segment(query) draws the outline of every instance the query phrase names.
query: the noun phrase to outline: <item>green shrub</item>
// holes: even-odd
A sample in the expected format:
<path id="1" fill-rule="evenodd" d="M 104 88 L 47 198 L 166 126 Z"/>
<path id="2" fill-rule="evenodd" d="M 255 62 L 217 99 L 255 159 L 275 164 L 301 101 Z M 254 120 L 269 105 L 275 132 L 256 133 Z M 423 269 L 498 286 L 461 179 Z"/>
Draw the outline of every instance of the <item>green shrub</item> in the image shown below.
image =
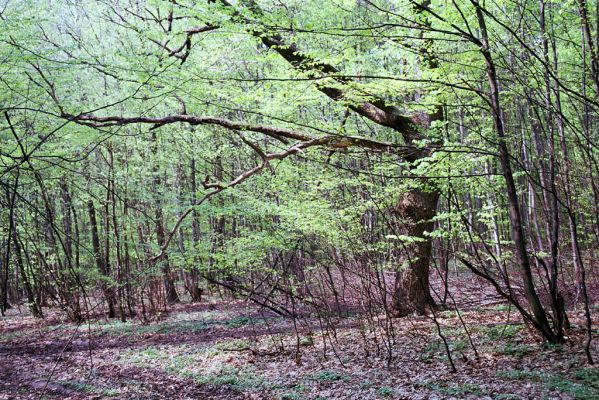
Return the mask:
<path id="1" fill-rule="evenodd" d="M 384 397 L 388 397 L 392 396 L 395 392 L 393 388 L 387 387 L 383 386 L 385 387 L 381 387 L 377 390 L 377 394 Z"/>
<path id="2" fill-rule="evenodd" d="M 324 382 L 330 382 L 342 380 L 346 380 L 349 378 L 348 377 L 338 373 L 334 371 L 327 370 L 323 370 L 313 374 L 313 379 Z"/>

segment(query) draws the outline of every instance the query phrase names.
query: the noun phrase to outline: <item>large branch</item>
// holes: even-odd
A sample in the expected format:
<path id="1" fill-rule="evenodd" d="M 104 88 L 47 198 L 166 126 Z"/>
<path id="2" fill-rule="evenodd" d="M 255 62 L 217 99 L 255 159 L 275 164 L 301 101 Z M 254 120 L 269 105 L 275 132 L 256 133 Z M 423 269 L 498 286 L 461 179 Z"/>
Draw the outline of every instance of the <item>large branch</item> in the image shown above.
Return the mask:
<path id="1" fill-rule="evenodd" d="M 358 96 L 352 95 L 350 85 L 356 82 L 352 78 L 341 76 L 340 72 L 335 66 L 317 59 L 299 49 L 295 43 L 288 44 L 282 36 L 265 28 L 260 28 L 260 24 L 239 11 L 236 6 L 226 0 L 219 0 L 220 4 L 229 9 L 232 20 L 246 26 L 249 33 L 259 38 L 264 45 L 279 54 L 297 70 L 324 78 L 315 84 L 316 88 L 331 99 L 345 102 L 349 109 L 379 125 L 387 127 L 399 132 L 407 145 L 412 146 L 421 138 L 421 131 L 427 128 L 432 120 L 438 119 L 438 112 L 428 115 L 424 113 L 415 113 L 409 115 L 396 106 L 387 104 L 384 99 L 376 95 L 359 90 Z M 171 49 L 164 43 L 153 41 L 168 51 L 169 55 L 179 58 L 184 62 L 188 57 L 191 46 L 192 35 L 218 29 L 219 25 L 212 23 L 208 23 L 204 26 L 188 29 L 185 42 L 179 48 Z M 263 12 L 254 0 L 246 0 L 239 2 L 256 15 L 261 16 Z M 406 161 L 413 161 L 427 154 L 421 150 L 413 152 L 406 157 Z M 364 101 L 364 96 L 370 100 Z"/>
<path id="2" fill-rule="evenodd" d="M 160 117 L 137 116 L 133 117 L 111 116 L 100 116 L 93 114 L 85 114 L 75 115 L 64 113 L 63 117 L 80 124 L 96 128 L 125 125 L 138 123 L 152 125 L 152 130 L 164 125 L 176 123 L 186 123 L 192 125 L 213 125 L 220 126 L 233 131 L 244 131 L 261 133 L 287 144 L 291 139 L 303 143 L 310 143 L 310 146 L 325 146 L 338 149 L 352 147 L 358 147 L 387 152 L 401 157 L 407 160 L 412 158 L 423 149 L 413 146 L 407 146 L 386 142 L 377 141 L 363 137 L 332 134 L 317 136 L 303 132 L 279 127 L 236 121 L 218 117 L 208 116 L 203 117 L 184 114 L 177 114 Z"/>
<path id="3" fill-rule="evenodd" d="M 383 98 L 372 93 L 368 93 L 354 85 L 356 81 L 352 78 L 342 75 L 335 66 L 315 58 L 299 49 L 295 43 L 288 43 L 280 34 L 270 31 L 254 18 L 249 17 L 237 9 L 238 5 L 234 5 L 227 0 L 218 0 L 221 5 L 228 9 L 232 21 L 246 26 L 247 32 L 259 38 L 264 45 L 284 58 L 296 70 L 308 73 L 313 77 L 323 78 L 315 84 L 316 88 L 331 99 L 344 102 L 349 109 L 379 125 L 390 128 L 400 133 L 406 144 L 412 147 L 421 137 L 421 132 L 429 127 L 431 121 L 439 118 L 438 110 L 431 114 L 420 112 L 410 114 L 393 105 L 389 105 Z M 183 63 L 187 58 L 191 49 L 191 40 L 194 35 L 214 30 L 220 28 L 218 24 L 210 22 L 203 26 L 193 27 L 185 31 L 186 37 L 184 43 L 174 49 L 168 46 L 168 40 L 165 44 L 157 40 L 151 40 L 167 51 L 169 56 L 178 57 Z M 238 3 L 259 17 L 264 13 L 254 0 L 243 0 Z M 426 151 L 412 151 L 405 160 L 412 162 L 426 155 Z M 168 28 L 162 28 L 169 33 L 171 29 L 173 16 L 171 12 L 168 17 Z M 154 16 L 154 20 L 161 24 L 162 20 Z M 207 0 L 210 2 L 217 2 L 217 0 Z M 358 92 L 353 95 L 352 91 Z M 139 18 L 143 18 L 135 14 Z"/>
<path id="4" fill-rule="evenodd" d="M 334 101 L 348 101 L 348 107 L 357 113 L 380 125 L 391 128 L 401 133 L 407 144 L 411 144 L 420 137 L 419 128 L 420 120 L 402 114 L 398 107 L 387 105 L 384 100 L 373 95 L 367 95 L 373 100 L 360 102 L 354 104 L 351 98 L 347 93 L 347 88 L 341 87 L 353 83 L 350 79 L 339 77 L 330 78 L 338 85 L 328 85 L 324 82 L 318 82 L 315 87 Z M 278 53 L 296 69 L 306 72 L 316 72 L 329 75 L 341 72 L 331 65 L 315 59 L 299 50 L 295 44 L 286 44 L 282 37 L 277 34 L 268 35 L 259 31 L 253 31 L 254 35 L 259 37 L 264 45 Z"/>
<path id="5" fill-rule="evenodd" d="M 191 125 L 218 125 L 233 130 L 259 132 L 287 143 L 287 139 L 302 140 L 308 140 L 313 137 L 292 130 L 276 127 L 250 124 L 238 121 L 234 121 L 222 118 L 209 116 L 205 117 L 201 117 L 185 114 L 177 114 L 160 117 L 155 117 L 137 116 L 133 117 L 111 116 L 99 116 L 92 114 L 83 114 L 79 115 L 63 114 L 63 117 L 67 118 L 81 124 L 93 127 L 104 127 L 125 125 L 139 123 L 154 125 L 153 129 L 167 124 L 178 123 L 187 123 Z"/>
<path id="6" fill-rule="evenodd" d="M 350 109 L 359 114 L 382 126 L 389 127 L 400 133 L 407 145 L 412 145 L 421 138 L 421 130 L 427 128 L 431 121 L 439 117 L 438 111 L 431 115 L 416 114 L 412 115 L 406 115 L 396 106 L 388 105 L 384 99 L 372 94 L 366 94 L 372 100 L 353 102 L 348 85 L 354 82 L 351 78 L 336 77 L 331 79 L 335 83 L 331 85 L 320 81 L 316 86 L 319 90 L 333 100 L 347 102 Z M 243 16 L 238 11 L 233 11 L 232 15 L 234 19 L 249 26 L 248 31 L 260 39 L 263 44 L 280 55 L 299 71 L 325 75 L 338 74 L 339 70 L 332 65 L 317 59 L 300 50 L 295 43 L 288 44 L 280 34 L 256 28 L 254 22 Z M 244 1 L 250 10 L 258 15 L 262 14 L 261 8 L 252 0 Z M 408 161 L 414 161 L 424 154 L 414 153 Z M 225 6 L 234 9 L 233 5 L 226 0 L 219 0 Z"/>

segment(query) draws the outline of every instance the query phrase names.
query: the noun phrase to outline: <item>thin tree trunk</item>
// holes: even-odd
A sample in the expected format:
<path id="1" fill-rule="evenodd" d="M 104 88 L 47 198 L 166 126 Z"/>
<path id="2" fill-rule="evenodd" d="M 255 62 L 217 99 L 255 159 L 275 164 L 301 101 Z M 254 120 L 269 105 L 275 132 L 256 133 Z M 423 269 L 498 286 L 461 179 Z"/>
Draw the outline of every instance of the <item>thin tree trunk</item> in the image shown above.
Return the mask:
<path id="1" fill-rule="evenodd" d="M 152 142 L 152 151 L 155 159 L 152 171 L 154 175 L 153 181 L 155 196 L 155 228 L 157 240 L 157 244 L 161 250 L 164 245 L 166 240 L 166 235 L 164 225 L 164 220 L 161 200 L 159 190 L 161 187 L 161 180 L 159 168 L 158 153 L 158 146 L 156 132 L 153 131 L 151 140 Z M 168 256 L 165 254 L 162 260 L 159 261 L 162 265 L 163 280 L 165 289 L 167 302 L 170 304 L 176 303 L 180 301 L 176 288 L 173 273 L 170 267 Z"/>
<path id="2" fill-rule="evenodd" d="M 202 291 L 199 285 L 199 276 L 198 265 L 201 261 L 197 255 L 198 250 L 198 245 L 200 241 L 200 224 L 198 211 L 194 209 L 192 213 L 192 236 L 194 255 L 194 264 L 191 268 L 190 275 L 190 284 L 191 288 L 190 293 L 192 301 L 197 302 L 201 301 Z M 196 171 L 195 158 L 192 158 L 190 164 L 191 203 L 194 208 L 197 203 L 197 197 L 196 193 L 197 189 Z"/>
<path id="3" fill-rule="evenodd" d="M 515 247 L 515 256 L 516 262 L 519 267 L 525 294 L 534 317 L 531 321 L 543 336 L 550 342 L 563 342 L 563 337 L 554 333 L 550 326 L 544 309 L 537 294 L 532 274 L 531 266 L 527 250 L 522 218 L 519 206 L 518 196 L 511 165 L 510 156 L 506 140 L 506 134 L 501 114 L 498 79 L 494 62 L 490 50 L 485 19 L 483 12 L 476 0 L 471 0 L 476 8 L 476 14 L 481 34 L 481 51 L 485 59 L 489 88 L 488 95 L 493 116 L 494 125 L 498 138 L 499 159 L 507 191 L 508 207 L 511 226 L 511 237 Z"/>
<path id="4" fill-rule="evenodd" d="M 87 204 L 89 218 L 92 243 L 92 249 L 98 271 L 101 273 L 104 278 L 101 282 L 100 286 L 107 303 L 108 309 L 108 317 L 113 318 L 116 316 L 115 311 L 115 307 L 116 301 L 114 297 L 114 294 L 110 288 L 108 283 L 111 279 L 109 268 L 105 263 L 105 259 L 102 257 L 98 232 L 95 208 L 92 200 L 89 200 Z"/>

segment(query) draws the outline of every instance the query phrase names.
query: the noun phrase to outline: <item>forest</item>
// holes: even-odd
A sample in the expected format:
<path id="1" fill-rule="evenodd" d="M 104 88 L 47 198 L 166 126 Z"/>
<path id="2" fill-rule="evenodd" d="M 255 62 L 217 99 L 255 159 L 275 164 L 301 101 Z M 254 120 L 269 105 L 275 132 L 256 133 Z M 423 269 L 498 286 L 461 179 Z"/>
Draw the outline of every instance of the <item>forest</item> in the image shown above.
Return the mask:
<path id="1" fill-rule="evenodd" d="M 599 174 L 599 1 L 589 0 L 0 0 L 0 399 L 599 399 Z"/>

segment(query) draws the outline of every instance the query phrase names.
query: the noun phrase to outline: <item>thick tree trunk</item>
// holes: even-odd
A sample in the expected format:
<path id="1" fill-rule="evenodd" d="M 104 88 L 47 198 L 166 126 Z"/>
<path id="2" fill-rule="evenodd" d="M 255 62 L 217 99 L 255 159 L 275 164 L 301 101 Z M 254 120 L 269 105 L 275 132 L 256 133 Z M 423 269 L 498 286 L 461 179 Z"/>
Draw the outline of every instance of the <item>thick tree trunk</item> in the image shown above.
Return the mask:
<path id="1" fill-rule="evenodd" d="M 430 238 L 426 237 L 424 233 L 432 231 L 434 223 L 432 219 L 435 215 L 439 193 L 435 191 L 427 191 L 416 189 L 404 194 L 398 203 L 396 211 L 401 219 L 405 233 L 416 240 L 404 248 L 406 255 L 406 263 L 397 271 L 393 303 L 393 308 L 397 316 L 404 316 L 414 313 L 422 315 L 435 305 L 429 289 L 429 264 L 431 259 L 432 245 Z"/>

